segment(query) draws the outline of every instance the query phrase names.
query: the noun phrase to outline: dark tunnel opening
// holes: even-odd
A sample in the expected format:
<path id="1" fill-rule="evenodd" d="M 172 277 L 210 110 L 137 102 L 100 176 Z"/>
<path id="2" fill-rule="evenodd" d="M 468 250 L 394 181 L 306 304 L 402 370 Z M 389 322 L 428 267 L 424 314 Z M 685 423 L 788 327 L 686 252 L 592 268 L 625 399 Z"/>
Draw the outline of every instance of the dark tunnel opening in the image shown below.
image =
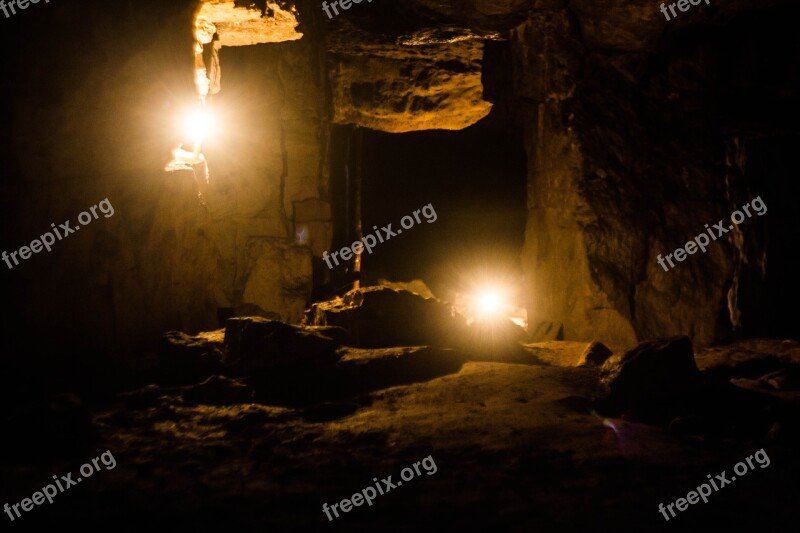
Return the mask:
<path id="1" fill-rule="evenodd" d="M 451 301 L 454 293 L 465 288 L 475 276 L 496 276 L 521 283 L 522 273 L 519 257 L 523 245 L 526 215 L 526 157 L 521 131 L 491 116 L 461 131 L 436 130 L 396 134 L 362 129 L 362 198 L 363 234 L 387 234 L 382 228 L 392 223 L 391 231 L 402 230 L 389 245 L 376 245 L 372 252 L 363 254 L 362 281 L 372 285 L 382 279 L 390 281 L 422 280 L 439 296 Z M 354 147 L 358 133 L 353 127 L 335 127 L 333 132 L 332 193 L 337 231 L 334 235 L 334 251 L 355 241 L 352 198 L 357 152 Z M 433 207 L 433 214 L 419 213 L 412 227 L 403 230 L 400 220 L 427 206 Z M 350 151 L 349 160 L 342 156 Z"/>

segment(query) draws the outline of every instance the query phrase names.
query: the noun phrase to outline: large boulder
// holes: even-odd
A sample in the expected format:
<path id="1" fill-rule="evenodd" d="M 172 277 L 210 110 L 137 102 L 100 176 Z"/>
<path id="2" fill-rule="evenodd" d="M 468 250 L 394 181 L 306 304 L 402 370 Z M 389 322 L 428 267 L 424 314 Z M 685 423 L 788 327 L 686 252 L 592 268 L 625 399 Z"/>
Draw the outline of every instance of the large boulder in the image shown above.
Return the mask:
<path id="1" fill-rule="evenodd" d="M 227 355 L 226 363 L 243 372 L 266 371 L 296 367 L 321 366 L 335 363 L 339 357 L 336 352 L 338 345 L 336 341 L 311 329 L 290 325 L 277 321 L 264 319 L 259 317 L 230 318 L 226 323 L 225 340 Z"/>
<path id="2" fill-rule="evenodd" d="M 344 349 L 343 356 L 336 366 L 337 373 L 336 379 L 341 380 L 342 387 L 352 394 L 360 392 L 382 389 L 397 385 L 428 381 L 444 375 L 457 373 L 461 369 L 464 359 L 452 350 L 425 346 L 426 347 L 402 347 L 366 350 L 362 349 Z"/>
<path id="3" fill-rule="evenodd" d="M 178 331 L 169 332 L 162 336 L 159 348 L 159 365 L 160 377 L 168 383 L 175 383 L 179 384 L 192 383 L 223 371 L 224 346 L 222 330 L 212 332 L 200 333 L 194 336 Z"/>
<path id="4" fill-rule="evenodd" d="M 465 322 L 452 308 L 433 298 L 424 298 L 408 291 L 391 289 L 384 287 L 368 287 L 353 290 L 340 298 L 315 304 L 307 311 L 304 323 L 313 326 L 339 326 L 348 332 L 355 347 L 384 347 L 429 345 L 452 346 L 464 330 Z"/>
<path id="5" fill-rule="evenodd" d="M 690 405 L 700 386 L 700 372 L 696 364 L 690 339 L 685 336 L 666 339 L 644 341 L 621 356 L 612 356 L 602 367 L 602 381 L 607 393 L 606 399 L 613 411 L 629 414 L 639 418 L 659 418 L 670 413 L 680 411 Z"/>
<path id="6" fill-rule="evenodd" d="M 576 366 L 601 366 L 613 355 L 613 351 L 611 350 L 601 342 L 592 342 L 583 352 Z"/>
<path id="7" fill-rule="evenodd" d="M 271 405 L 302 406 L 306 407 L 321 403 L 334 402 L 320 407 L 320 411 L 308 413 L 307 420 L 321 421 L 349 414 L 352 407 L 348 402 L 354 401 L 361 402 L 366 394 L 396 386 L 426 382 L 445 375 L 458 373 L 466 359 L 459 352 L 451 349 L 426 346 L 402 346 L 398 347 L 365 349 L 361 348 L 343 347 L 338 350 L 339 358 L 335 365 L 287 368 L 278 372 L 262 373 L 250 377 L 247 382 L 257 390 L 257 401 Z"/>
<path id="8" fill-rule="evenodd" d="M 526 331 L 508 318 L 499 317 L 471 321 L 468 327 L 452 346 L 458 348 L 472 360 L 483 360 L 513 362 L 526 362 L 531 359 L 522 345 L 527 336 Z"/>

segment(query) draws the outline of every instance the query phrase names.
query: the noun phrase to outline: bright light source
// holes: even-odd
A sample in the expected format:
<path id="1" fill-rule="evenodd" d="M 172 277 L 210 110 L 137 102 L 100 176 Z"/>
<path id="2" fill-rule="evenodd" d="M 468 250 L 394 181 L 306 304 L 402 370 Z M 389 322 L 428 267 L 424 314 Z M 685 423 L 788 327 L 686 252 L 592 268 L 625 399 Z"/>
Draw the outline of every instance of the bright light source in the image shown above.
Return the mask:
<path id="1" fill-rule="evenodd" d="M 477 305 L 479 313 L 485 315 L 494 315 L 501 309 L 501 300 L 500 296 L 496 291 L 486 290 L 477 296 Z"/>
<path id="2" fill-rule="evenodd" d="M 456 311 L 470 323 L 480 322 L 486 325 L 495 325 L 510 321 L 524 328 L 527 326 L 527 311 L 519 304 L 522 300 L 520 287 L 521 277 L 511 269 L 478 267 L 464 268 L 462 273 L 458 274 L 451 293 L 447 297 L 452 303 Z M 475 260 L 479 265 L 482 260 Z"/>
<path id="3" fill-rule="evenodd" d="M 215 128 L 215 122 L 210 112 L 204 108 L 196 108 L 185 115 L 183 123 L 184 133 L 187 139 L 190 139 L 197 144 L 199 144 L 210 135 Z"/>
<path id="4" fill-rule="evenodd" d="M 494 318 L 508 314 L 510 308 L 507 296 L 506 291 L 496 287 L 485 287 L 476 291 L 471 298 L 471 310 L 470 314 L 474 317 L 487 318 Z"/>

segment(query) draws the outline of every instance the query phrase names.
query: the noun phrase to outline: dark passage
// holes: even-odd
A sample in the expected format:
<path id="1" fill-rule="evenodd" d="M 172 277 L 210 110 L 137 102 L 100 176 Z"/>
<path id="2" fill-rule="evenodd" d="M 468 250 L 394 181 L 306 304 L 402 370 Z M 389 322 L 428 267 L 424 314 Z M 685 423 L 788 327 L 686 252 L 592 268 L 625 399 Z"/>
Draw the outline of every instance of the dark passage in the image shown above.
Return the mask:
<path id="1" fill-rule="evenodd" d="M 420 213 L 421 223 L 393 238 L 390 245 L 377 246 L 371 255 L 365 255 L 363 262 L 364 279 L 373 282 L 381 278 L 397 281 L 422 279 L 438 294 L 446 295 L 473 277 L 483 274 L 521 279 L 519 256 L 524 241 L 526 184 L 526 159 L 520 131 L 505 126 L 490 117 L 462 131 L 432 131 L 392 134 L 368 130 L 363 131 L 363 230 L 365 235 L 392 223 L 393 230 L 399 229 L 402 218 L 431 203 L 436 213 L 436 222 L 430 222 Z M 334 178 L 337 215 L 344 220 L 346 182 L 343 161 L 334 161 Z M 334 148 L 346 153 L 351 128 L 336 128 L 334 135 Z M 342 231 L 337 237 L 342 246 L 354 240 Z M 356 165 L 354 160 L 350 166 L 351 174 Z"/>

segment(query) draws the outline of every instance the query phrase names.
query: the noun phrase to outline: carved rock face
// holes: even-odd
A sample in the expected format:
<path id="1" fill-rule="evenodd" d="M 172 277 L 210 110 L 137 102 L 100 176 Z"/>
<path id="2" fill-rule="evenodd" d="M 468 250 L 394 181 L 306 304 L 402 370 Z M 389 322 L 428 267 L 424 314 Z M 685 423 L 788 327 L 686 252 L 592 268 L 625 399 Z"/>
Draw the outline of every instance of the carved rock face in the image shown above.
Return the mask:
<path id="1" fill-rule="evenodd" d="M 244 46 L 267 43 L 290 41 L 302 38 L 303 34 L 296 30 L 298 23 L 298 14 L 293 2 L 245 2 L 230 0 L 208 0 L 203 3 L 197 18 L 199 27 L 213 25 L 218 32 L 222 46 Z M 263 4 L 263 8 L 256 5 Z"/>
<path id="2" fill-rule="evenodd" d="M 464 29 L 445 33 L 420 31 L 394 38 L 367 33 L 345 23 L 338 28 L 350 27 L 347 31 L 339 30 L 331 35 L 329 43 L 330 53 L 328 63 L 333 96 L 334 123 L 353 124 L 388 132 L 403 132 L 433 129 L 459 130 L 468 127 L 487 115 L 493 105 L 484 100 L 481 76 L 484 44 L 480 37 Z"/>

